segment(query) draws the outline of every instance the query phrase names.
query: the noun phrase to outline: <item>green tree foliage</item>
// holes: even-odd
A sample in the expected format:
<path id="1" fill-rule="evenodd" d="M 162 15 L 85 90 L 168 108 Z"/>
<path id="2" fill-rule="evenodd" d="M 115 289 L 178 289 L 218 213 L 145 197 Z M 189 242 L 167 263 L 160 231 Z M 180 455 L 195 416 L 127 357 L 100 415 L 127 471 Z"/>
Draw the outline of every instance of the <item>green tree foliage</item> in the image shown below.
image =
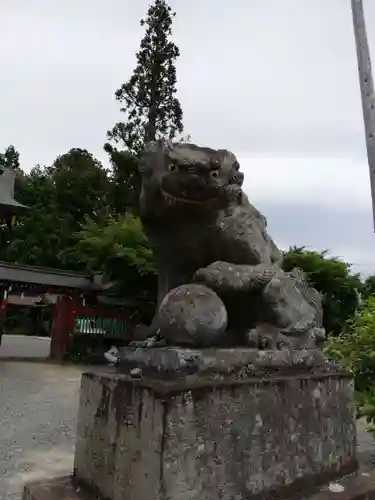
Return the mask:
<path id="1" fill-rule="evenodd" d="M 140 184 L 136 158 L 146 143 L 160 136 L 172 139 L 183 131 L 183 114 L 179 101 L 176 96 L 177 88 L 175 61 L 179 56 L 179 49 L 171 39 L 172 31 L 172 21 L 175 14 L 164 0 L 156 0 L 149 8 L 146 18 L 141 20 L 141 25 L 146 27 L 145 35 L 140 44 L 140 50 L 136 53 L 137 64 L 130 79 L 115 92 L 115 97 L 121 104 L 121 110 L 125 115 L 125 120 L 117 123 L 107 134 L 110 143 L 105 144 L 105 149 L 109 154 L 113 170 L 114 185 L 121 186 L 121 189 L 116 188 L 113 196 L 116 198 L 115 208 L 120 214 L 130 209 L 138 211 L 138 204 Z M 125 178 L 126 184 L 121 183 Z"/>
<path id="2" fill-rule="evenodd" d="M 370 423 L 375 424 L 375 297 L 370 297 L 365 306 L 356 312 L 353 319 L 350 323 L 349 328 L 338 336 L 330 338 L 326 350 L 328 356 L 339 361 L 342 366 L 353 373 L 357 395 L 358 416 L 365 416 Z"/>
<path id="3" fill-rule="evenodd" d="M 119 214 L 123 214 L 127 212 L 138 213 L 139 201 L 141 182 L 138 167 L 138 158 L 133 154 L 125 150 L 120 151 L 109 144 L 105 144 L 105 149 L 109 154 L 112 167 L 110 175 L 111 184 L 109 196 L 111 207 L 113 212 Z"/>
<path id="4" fill-rule="evenodd" d="M 363 299 L 367 299 L 371 296 L 375 296 L 375 276 L 369 276 L 365 280 L 361 290 L 363 298 Z"/>
<path id="5" fill-rule="evenodd" d="M 88 218 L 92 220 L 99 220 L 108 215 L 109 209 L 109 198 L 110 184 L 108 173 L 97 159 L 94 158 L 92 154 L 85 150 L 79 149 L 71 149 L 69 152 L 58 157 L 51 166 L 46 169 L 46 174 L 53 184 L 56 192 L 56 201 L 60 211 L 68 217 L 71 221 L 72 227 L 77 230 L 81 224 Z"/>
<path id="6" fill-rule="evenodd" d="M 292 247 L 284 254 L 283 263 L 284 270 L 289 271 L 295 266 L 305 271 L 309 283 L 319 291 L 323 296 L 324 320 L 324 325 L 328 334 L 338 335 L 346 328 L 346 324 L 349 319 L 353 317 L 358 306 L 358 294 L 362 285 L 359 276 L 350 273 L 350 264 L 344 262 L 334 257 L 329 257 L 327 251 L 319 252 L 313 251 L 309 251 L 304 248 Z"/>
<path id="7" fill-rule="evenodd" d="M 58 255 L 60 248 L 58 239 L 59 225 L 59 218 L 54 197 L 55 191 L 53 184 L 40 167 L 35 167 L 28 175 L 21 170 L 17 171 L 15 186 L 15 199 L 30 208 L 20 216 L 10 235 L 5 227 L 1 227 L 1 240 L 9 238 L 8 244 L 0 246 L 0 258 L 6 261 L 29 264 L 59 267 Z"/>
<path id="8" fill-rule="evenodd" d="M 75 244 L 74 233 L 78 231 L 87 218 L 97 220 L 107 215 L 108 210 L 109 182 L 107 173 L 96 159 L 85 150 L 73 149 L 67 153 L 58 157 L 52 166 L 44 167 L 36 166 L 28 175 L 21 171 L 17 174 L 15 189 L 15 196 L 18 201 L 28 206 L 29 210 L 20 217 L 17 225 L 13 228 L 10 243 L 0 249 L 1 259 L 14 262 L 67 269 L 83 270 L 83 266 L 75 260 L 70 258 L 72 248 Z"/>
<path id="9" fill-rule="evenodd" d="M 11 169 L 16 170 L 20 167 L 19 158 L 19 153 L 12 144 L 6 148 L 6 149 L 4 153 L 0 153 L 0 166 L 6 167 Z"/>
<path id="10" fill-rule="evenodd" d="M 121 111 L 126 113 L 126 121 L 117 123 L 112 130 L 108 132 L 108 137 L 116 143 L 120 142 L 128 151 L 138 154 L 146 142 L 153 140 L 159 135 L 174 138 L 178 132 L 182 133 L 182 109 L 176 96 L 176 76 L 175 61 L 179 55 L 179 50 L 170 38 L 172 33 L 172 20 L 175 15 L 167 4 L 165 0 L 156 0 L 149 8 L 146 19 L 141 19 L 141 25 L 146 27 L 145 35 L 141 42 L 140 49 L 136 55 L 137 65 L 129 81 L 121 86 L 115 93 L 116 98 L 122 105 Z"/>
<path id="11" fill-rule="evenodd" d="M 123 216 L 119 215 L 108 219 L 100 224 L 89 221 L 76 236 L 77 240 L 76 250 L 78 259 L 87 265 L 88 269 L 94 271 L 100 270 L 111 280 L 121 284 L 122 293 L 126 296 L 141 299 L 154 300 L 157 293 L 157 283 L 155 262 L 141 223 L 140 219 L 130 214 Z"/>

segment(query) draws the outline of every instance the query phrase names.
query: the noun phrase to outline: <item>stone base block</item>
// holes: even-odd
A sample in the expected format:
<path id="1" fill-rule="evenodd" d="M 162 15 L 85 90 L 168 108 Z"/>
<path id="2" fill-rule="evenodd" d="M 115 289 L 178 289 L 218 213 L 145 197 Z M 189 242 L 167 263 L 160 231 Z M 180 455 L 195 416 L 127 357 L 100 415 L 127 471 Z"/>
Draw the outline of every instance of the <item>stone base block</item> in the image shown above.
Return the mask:
<path id="1" fill-rule="evenodd" d="M 35 482 L 25 486 L 23 494 L 23 500 L 97 500 L 97 498 L 85 489 L 73 484 L 72 477 L 70 476 L 66 476 L 53 479 Z"/>
<path id="2" fill-rule="evenodd" d="M 297 498 L 302 499 L 317 491 L 319 487 L 356 470 L 356 442 L 352 382 L 347 374 L 337 371 L 313 371 L 300 363 L 299 369 L 290 374 L 290 366 L 278 363 L 277 373 L 267 376 L 254 376 L 251 369 L 238 379 L 226 369 L 220 371 L 220 377 L 216 380 L 211 369 L 208 378 L 202 373 L 178 379 L 172 376 L 170 380 L 162 377 L 132 379 L 129 375 L 84 374 L 82 381 L 76 446 L 74 478 L 103 499 L 114 500 L 132 499 L 137 500 L 211 500 Z"/>
<path id="3" fill-rule="evenodd" d="M 74 485 L 71 477 L 64 477 L 32 484 L 25 487 L 23 500 L 99 500 L 97 495 L 80 486 Z M 304 500 L 375 500 L 375 472 L 370 473 L 359 473 L 357 477 L 351 478 L 340 482 L 340 486 L 344 488 L 341 492 L 330 491 L 329 486 L 323 488 L 317 493 Z M 296 497 L 300 500 L 302 498 Z"/>
<path id="4" fill-rule="evenodd" d="M 130 374 L 134 371 L 146 378 L 158 380 L 212 380 L 216 381 L 223 380 L 227 381 L 232 380 L 247 379 L 252 377 L 261 378 L 266 376 L 291 375 L 328 372 L 332 370 L 337 373 L 337 367 L 333 364 L 328 362 L 321 350 L 315 349 L 293 350 L 261 350 L 249 348 L 222 348 L 192 349 L 175 347 L 145 348 L 124 347 L 120 351 L 118 370 L 124 374 Z"/>

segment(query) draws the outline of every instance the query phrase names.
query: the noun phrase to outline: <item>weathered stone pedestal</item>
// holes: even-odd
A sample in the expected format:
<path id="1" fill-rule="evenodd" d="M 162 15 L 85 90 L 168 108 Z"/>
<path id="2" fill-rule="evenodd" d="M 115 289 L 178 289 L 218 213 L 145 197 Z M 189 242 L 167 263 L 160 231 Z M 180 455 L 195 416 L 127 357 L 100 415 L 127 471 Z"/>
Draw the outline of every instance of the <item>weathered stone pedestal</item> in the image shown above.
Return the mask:
<path id="1" fill-rule="evenodd" d="M 198 351 L 158 348 L 146 352 L 139 350 L 130 352 L 122 364 L 123 375 L 83 374 L 79 412 L 74 474 L 72 480 L 67 478 L 26 488 L 25 500 L 67 499 L 144 500 L 226 500 L 291 498 L 338 499 L 370 498 L 373 479 L 366 476 L 366 488 L 361 478 L 350 479 L 343 493 L 331 493 L 323 486 L 356 471 L 356 443 L 352 383 L 347 374 L 327 365 L 318 351 L 278 351 L 264 352 L 247 349 L 229 349 Z M 356 496 L 345 496 L 353 486 L 356 480 Z"/>

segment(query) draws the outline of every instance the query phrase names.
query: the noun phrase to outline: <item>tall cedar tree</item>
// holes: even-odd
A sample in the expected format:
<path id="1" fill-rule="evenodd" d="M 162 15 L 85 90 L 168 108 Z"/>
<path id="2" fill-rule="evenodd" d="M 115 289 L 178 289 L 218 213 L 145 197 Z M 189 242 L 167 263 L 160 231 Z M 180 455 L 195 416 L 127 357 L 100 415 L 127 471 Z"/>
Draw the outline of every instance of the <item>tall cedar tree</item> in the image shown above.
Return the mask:
<path id="1" fill-rule="evenodd" d="M 146 143 L 158 137 L 174 138 L 183 131 L 182 119 L 183 115 L 179 101 L 176 97 L 177 87 L 175 62 L 179 55 L 179 49 L 171 39 L 172 31 L 172 21 L 175 14 L 164 0 L 155 0 L 154 4 L 150 6 L 146 19 L 141 19 L 141 26 L 146 26 L 146 31 L 140 45 L 140 49 L 136 55 L 137 65 L 129 81 L 121 86 L 115 93 L 116 98 L 122 105 L 121 111 L 126 114 L 126 121 L 117 123 L 107 134 L 108 139 L 115 144 L 120 144 L 125 150 L 119 150 L 107 142 L 104 149 L 109 153 L 113 167 L 114 185 L 122 186 L 123 192 L 119 193 L 119 186 L 114 194 L 116 211 L 123 212 L 130 208 L 137 213 L 140 181 L 137 169 L 137 161 L 134 161 Z"/>
<path id="2" fill-rule="evenodd" d="M 0 153 L 0 166 L 3 166 L 9 168 L 13 170 L 18 170 L 20 166 L 19 157 L 19 153 L 12 144 L 6 148 L 6 149 L 4 153 Z"/>

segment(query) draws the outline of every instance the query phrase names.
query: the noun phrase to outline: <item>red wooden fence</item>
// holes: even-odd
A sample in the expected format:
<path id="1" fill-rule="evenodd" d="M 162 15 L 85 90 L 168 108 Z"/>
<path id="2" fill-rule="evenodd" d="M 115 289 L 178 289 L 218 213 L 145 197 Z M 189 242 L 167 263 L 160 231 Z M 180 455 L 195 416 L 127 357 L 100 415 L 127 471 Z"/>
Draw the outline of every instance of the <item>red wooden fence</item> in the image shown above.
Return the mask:
<path id="1" fill-rule="evenodd" d="M 117 309 L 108 307 L 87 305 L 81 296 L 59 296 L 56 305 L 51 330 L 51 343 L 50 358 L 58 360 L 63 359 L 64 355 L 69 349 L 73 341 L 75 335 L 101 336 L 115 340 L 120 340 L 125 342 L 130 339 L 131 332 L 136 321 L 137 310 L 126 308 Z"/>

